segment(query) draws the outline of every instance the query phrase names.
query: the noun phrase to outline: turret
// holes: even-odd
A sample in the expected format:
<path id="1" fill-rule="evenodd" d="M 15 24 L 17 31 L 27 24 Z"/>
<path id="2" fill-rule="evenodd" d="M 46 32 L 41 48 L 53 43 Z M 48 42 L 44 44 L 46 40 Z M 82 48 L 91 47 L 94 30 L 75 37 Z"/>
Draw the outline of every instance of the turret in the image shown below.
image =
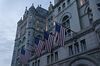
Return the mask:
<path id="1" fill-rule="evenodd" d="M 29 14 L 32 15 L 35 13 L 36 13 L 36 10 L 33 3 L 32 5 L 29 9 Z"/>
<path id="2" fill-rule="evenodd" d="M 34 27 L 35 23 L 34 25 L 35 21 L 35 18 L 36 20 L 35 15 L 36 11 L 34 5 L 32 3 L 32 5 L 29 9 L 29 13 L 27 19 L 26 34 L 26 47 L 33 45 L 33 44 L 34 34 L 33 36 L 34 32 Z"/>
<path id="3" fill-rule="evenodd" d="M 28 14 L 28 11 L 26 6 L 25 12 L 23 16 L 23 20 L 27 18 Z"/>
<path id="4" fill-rule="evenodd" d="M 51 1 L 50 4 L 48 8 L 48 11 L 51 12 L 53 11 L 53 5 Z"/>

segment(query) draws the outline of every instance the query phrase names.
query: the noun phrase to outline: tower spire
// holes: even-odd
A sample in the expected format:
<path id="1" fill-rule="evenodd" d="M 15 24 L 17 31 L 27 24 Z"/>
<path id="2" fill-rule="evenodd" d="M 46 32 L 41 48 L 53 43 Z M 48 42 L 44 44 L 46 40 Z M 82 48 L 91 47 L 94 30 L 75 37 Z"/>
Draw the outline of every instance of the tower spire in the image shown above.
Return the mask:
<path id="1" fill-rule="evenodd" d="M 32 6 L 34 6 L 34 3 L 32 3 Z"/>

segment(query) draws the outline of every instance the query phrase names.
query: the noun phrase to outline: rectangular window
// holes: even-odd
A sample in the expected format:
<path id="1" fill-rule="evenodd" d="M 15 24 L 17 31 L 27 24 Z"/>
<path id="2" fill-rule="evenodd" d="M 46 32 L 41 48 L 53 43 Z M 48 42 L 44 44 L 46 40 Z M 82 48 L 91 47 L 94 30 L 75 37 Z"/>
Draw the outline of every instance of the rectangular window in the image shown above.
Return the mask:
<path id="1" fill-rule="evenodd" d="M 80 41 L 81 46 L 81 50 L 82 52 L 86 50 L 87 49 L 86 44 L 86 43 L 85 39 L 84 39 Z"/>
<path id="2" fill-rule="evenodd" d="M 38 66 L 40 66 L 40 60 L 38 60 Z"/>
<path id="3" fill-rule="evenodd" d="M 32 66 L 35 66 L 33 61 Z"/>
<path id="4" fill-rule="evenodd" d="M 35 66 L 37 66 L 37 61 L 35 61 Z"/>
<path id="5" fill-rule="evenodd" d="M 73 55 L 73 49 L 72 45 L 70 46 L 69 47 L 69 55 Z"/>
<path id="6" fill-rule="evenodd" d="M 58 59 L 58 52 L 55 52 L 55 61 L 59 60 Z"/>
<path id="7" fill-rule="evenodd" d="M 51 63 L 50 62 L 50 55 L 48 55 L 47 58 L 47 64 Z"/>
<path id="8" fill-rule="evenodd" d="M 79 53 L 79 45 L 77 41 L 74 45 L 75 53 L 75 54 Z"/>
<path id="9" fill-rule="evenodd" d="M 54 60 L 54 56 L 55 55 L 51 54 L 51 62 L 55 61 Z"/>

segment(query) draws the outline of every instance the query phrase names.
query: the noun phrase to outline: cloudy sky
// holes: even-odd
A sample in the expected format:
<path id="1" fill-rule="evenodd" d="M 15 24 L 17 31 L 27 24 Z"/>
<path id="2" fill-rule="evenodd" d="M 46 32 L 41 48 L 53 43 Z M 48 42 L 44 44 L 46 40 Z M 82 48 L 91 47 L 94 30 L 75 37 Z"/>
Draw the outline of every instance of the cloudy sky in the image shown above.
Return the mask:
<path id="1" fill-rule="evenodd" d="M 12 53 L 13 53 L 14 41 L 16 32 L 16 28 L 17 22 L 22 16 L 25 10 L 26 5 L 28 8 L 32 5 L 33 2 L 35 7 L 36 7 L 40 4 L 42 4 L 42 8 L 43 7 L 47 9 L 48 6 L 50 1 L 54 2 L 52 1 L 54 0 L 0 0 L 0 66 L 10 66 L 11 65 Z"/>

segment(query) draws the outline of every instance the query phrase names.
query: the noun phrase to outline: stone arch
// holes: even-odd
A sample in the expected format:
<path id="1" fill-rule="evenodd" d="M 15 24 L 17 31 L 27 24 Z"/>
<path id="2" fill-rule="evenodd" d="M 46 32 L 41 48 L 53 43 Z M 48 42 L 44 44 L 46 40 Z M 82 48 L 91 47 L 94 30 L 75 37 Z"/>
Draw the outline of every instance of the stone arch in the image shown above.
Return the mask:
<path id="1" fill-rule="evenodd" d="M 98 63 L 96 61 L 89 57 L 79 57 L 75 59 L 70 62 L 68 66 L 98 66 Z"/>
<path id="2" fill-rule="evenodd" d="M 72 20 L 70 20 L 72 16 L 70 12 L 65 12 L 67 13 L 63 13 L 60 20 L 61 25 L 65 27 L 70 29 L 71 28 L 71 24 L 70 21 Z M 65 37 L 70 37 L 71 35 L 71 31 L 70 30 L 66 30 L 65 35 L 67 36 Z"/>
<path id="3" fill-rule="evenodd" d="M 71 14 L 72 13 L 67 12 L 65 13 L 63 13 L 60 19 L 60 20 L 59 24 L 60 23 L 63 25 L 65 22 L 67 27 L 68 25 L 67 24 L 68 20 L 70 25 L 70 18 L 72 17 Z"/>
<path id="4" fill-rule="evenodd" d="M 61 17 L 60 22 L 62 22 L 62 19 L 66 16 L 70 17 L 69 18 L 69 20 L 72 16 L 70 12 L 65 12 L 67 13 L 63 13 Z"/>

